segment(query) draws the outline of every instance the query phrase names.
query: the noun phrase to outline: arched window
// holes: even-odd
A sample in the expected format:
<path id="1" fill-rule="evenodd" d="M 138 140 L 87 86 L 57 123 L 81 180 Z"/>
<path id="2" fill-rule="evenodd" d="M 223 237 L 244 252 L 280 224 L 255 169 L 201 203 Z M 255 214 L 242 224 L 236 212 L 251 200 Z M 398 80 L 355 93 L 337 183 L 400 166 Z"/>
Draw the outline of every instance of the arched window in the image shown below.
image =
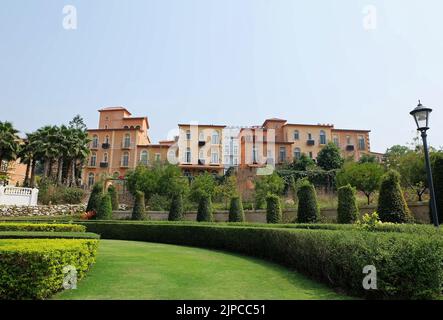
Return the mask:
<path id="1" fill-rule="evenodd" d="M 122 166 L 125 167 L 129 167 L 129 152 L 124 152 L 122 158 Z"/>
<path id="2" fill-rule="evenodd" d="M 301 152 L 300 148 L 295 148 L 294 151 L 294 159 L 299 160 L 301 156 Z"/>
<path id="3" fill-rule="evenodd" d="M 97 156 L 95 152 L 94 151 L 91 155 L 90 162 L 90 166 L 94 167 L 96 166 Z"/>
<path id="4" fill-rule="evenodd" d="M 98 146 L 99 140 L 97 135 L 94 135 L 92 139 L 92 148 L 98 148 Z"/>
<path id="5" fill-rule="evenodd" d="M 148 165 L 148 152 L 145 150 L 144 149 L 141 153 L 140 158 L 140 163 L 144 165 Z"/>
<path id="6" fill-rule="evenodd" d="M 130 147 L 131 139 L 130 135 L 128 132 L 126 135 L 125 133 L 124 140 L 123 144 L 124 148 L 128 148 Z"/>
<path id="7" fill-rule="evenodd" d="M 106 151 L 103 156 L 103 161 L 104 163 L 108 163 L 108 154 Z"/>
<path id="8" fill-rule="evenodd" d="M 320 133 L 320 144 L 324 144 L 322 145 L 326 144 L 326 135 L 325 131 L 321 130 Z"/>
<path id="9" fill-rule="evenodd" d="M 107 144 L 111 143 L 110 142 L 110 139 L 108 135 L 107 134 L 104 140 L 104 143 Z"/>
<path id="10" fill-rule="evenodd" d="M 299 140 L 299 132 L 300 131 L 296 130 L 294 132 L 294 140 Z"/>
<path id="11" fill-rule="evenodd" d="M 94 172 L 93 174 L 92 172 L 88 174 L 88 187 L 92 187 L 94 185 L 95 181 L 95 177 Z"/>
<path id="12" fill-rule="evenodd" d="M 219 144 L 219 135 L 218 131 L 213 131 L 212 136 L 212 144 Z"/>

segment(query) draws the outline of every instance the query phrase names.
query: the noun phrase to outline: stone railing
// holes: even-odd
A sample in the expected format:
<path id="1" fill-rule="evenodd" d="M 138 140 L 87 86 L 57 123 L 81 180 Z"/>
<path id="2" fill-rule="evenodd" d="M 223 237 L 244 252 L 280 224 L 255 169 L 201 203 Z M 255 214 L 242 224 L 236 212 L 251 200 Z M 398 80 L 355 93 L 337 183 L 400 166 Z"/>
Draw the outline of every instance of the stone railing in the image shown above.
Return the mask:
<path id="1" fill-rule="evenodd" d="M 27 206 L 33 206 L 37 205 L 38 189 L 24 188 L 15 187 L 9 186 L 0 186 L 0 205 L 4 205 Z"/>
<path id="2" fill-rule="evenodd" d="M 80 214 L 85 212 L 86 205 L 48 205 L 26 206 L 16 206 L 0 205 L 0 216 L 16 216 L 14 217 L 23 216 L 64 216 Z"/>

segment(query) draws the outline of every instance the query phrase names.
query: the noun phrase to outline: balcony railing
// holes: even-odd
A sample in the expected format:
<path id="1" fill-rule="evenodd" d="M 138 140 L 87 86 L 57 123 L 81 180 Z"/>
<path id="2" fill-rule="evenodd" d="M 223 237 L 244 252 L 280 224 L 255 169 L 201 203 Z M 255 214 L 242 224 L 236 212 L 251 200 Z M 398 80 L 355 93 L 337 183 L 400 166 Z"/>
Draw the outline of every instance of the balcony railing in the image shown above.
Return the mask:
<path id="1" fill-rule="evenodd" d="M 205 145 L 206 143 L 207 142 L 203 140 L 199 140 L 198 144 L 199 144 L 200 147 Z"/>
<path id="2" fill-rule="evenodd" d="M 91 143 L 90 145 L 90 149 L 93 150 L 97 150 L 98 148 L 98 143 Z"/>
<path id="3" fill-rule="evenodd" d="M 102 146 L 103 149 L 109 149 L 110 148 L 110 144 L 108 143 L 103 143 Z"/>
<path id="4" fill-rule="evenodd" d="M 122 142 L 121 148 L 124 149 L 130 149 L 132 148 L 132 144 L 127 142 Z"/>
<path id="5" fill-rule="evenodd" d="M 355 149 L 354 145 L 347 145 L 346 147 L 346 151 L 354 151 Z"/>
<path id="6" fill-rule="evenodd" d="M 100 162 L 100 168 L 107 168 L 108 166 L 108 162 Z"/>
<path id="7" fill-rule="evenodd" d="M 311 139 L 308 139 L 307 141 L 307 145 L 310 146 L 314 146 L 315 144 L 315 140 Z"/>

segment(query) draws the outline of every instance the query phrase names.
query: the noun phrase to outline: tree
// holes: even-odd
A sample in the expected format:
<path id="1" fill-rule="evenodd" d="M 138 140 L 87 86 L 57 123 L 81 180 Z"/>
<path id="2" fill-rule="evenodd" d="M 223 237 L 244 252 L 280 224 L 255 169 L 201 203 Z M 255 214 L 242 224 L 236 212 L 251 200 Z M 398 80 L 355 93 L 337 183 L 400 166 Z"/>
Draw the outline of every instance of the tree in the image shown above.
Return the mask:
<path id="1" fill-rule="evenodd" d="M 297 222 L 302 223 L 313 223 L 317 221 L 319 214 L 319 208 L 317 200 L 316 192 L 314 187 L 308 180 L 304 180 L 299 186 L 297 195 L 298 199 Z"/>
<path id="2" fill-rule="evenodd" d="M 323 169 L 328 171 L 341 168 L 344 162 L 343 158 L 341 156 L 341 152 L 339 148 L 332 142 L 329 142 L 326 146 L 322 148 L 322 150 L 318 153 L 317 158 L 317 165 Z"/>
<path id="3" fill-rule="evenodd" d="M 273 223 L 271 224 L 281 223 L 282 217 L 282 213 L 281 204 L 279 196 L 278 196 L 274 194 L 269 194 L 266 198 L 266 215 L 267 223 Z"/>
<path id="4" fill-rule="evenodd" d="M 174 195 L 173 196 L 171 202 L 168 218 L 168 221 L 179 221 L 183 220 L 184 209 L 183 202 L 183 198 L 182 194 L 178 193 Z"/>
<path id="5" fill-rule="evenodd" d="M 379 193 L 379 199 L 377 212 L 382 222 L 387 222 L 402 223 L 407 222 L 411 220 L 410 212 L 407 205 L 405 200 L 403 194 L 400 184 L 400 175 L 397 171 L 393 170 L 389 170 L 385 175 L 384 173 L 382 180 Z"/>
<path id="6" fill-rule="evenodd" d="M 400 165 L 399 161 L 401 157 L 408 153 L 410 150 L 410 148 L 406 146 L 399 145 L 395 145 L 389 148 L 388 148 L 385 154 L 385 166 L 389 169 L 391 169 L 398 170 Z"/>
<path id="7" fill-rule="evenodd" d="M 378 190 L 382 176 L 384 171 L 382 166 L 377 163 L 363 163 L 347 162 L 343 167 L 337 174 L 337 183 L 338 187 L 343 186 L 349 184 L 354 187 L 358 190 L 364 193 L 367 198 L 367 203 L 370 204 L 371 196 L 374 192 Z"/>
<path id="8" fill-rule="evenodd" d="M 360 158 L 358 162 L 361 163 L 377 163 L 378 161 L 377 157 L 373 155 L 367 154 L 363 154 Z"/>
<path id="9" fill-rule="evenodd" d="M 229 222 L 244 222 L 245 220 L 243 207 L 241 197 L 239 196 L 233 196 L 231 199 L 230 203 L 229 214 Z"/>
<path id="10" fill-rule="evenodd" d="M 223 202 L 224 202 L 225 208 L 229 207 L 228 206 L 228 201 L 233 197 L 238 194 L 237 187 L 237 180 L 235 176 L 234 175 L 230 175 L 225 178 L 220 184 L 215 187 L 214 193 L 214 197 L 219 200 Z"/>
<path id="11" fill-rule="evenodd" d="M 415 192 L 417 196 L 419 201 L 422 201 L 422 197 L 427 188 L 428 188 L 426 172 L 424 156 L 423 152 L 410 150 L 397 159 L 398 167 L 398 171 L 401 176 L 401 182 L 403 186 L 410 188 Z"/>
<path id="12" fill-rule="evenodd" d="M 281 195 L 284 189 L 285 185 L 284 181 L 275 171 L 271 175 L 257 176 L 255 180 L 255 204 L 257 209 L 263 208 L 266 202 L 266 197 L 270 194 Z"/>
<path id="13" fill-rule="evenodd" d="M 111 184 L 108 188 L 108 192 L 111 198 L 112 208 L 113 210 L 117 210 L 119 209 L 119 205 L 118 196 L 116 188 L 112 185 Z"/>
<path id="14" fill-rule="evenodd" d="M 100 198 L 103 192 L 103 184 L 101 183 L 95 183 L 93 187 L 90 195 L 86 209 L 86 212 L 90 212 L 93 211 L 97 212 L 98 206 L 99 206 Z"/>
<path id="15" fill-rule="evenodd" d="M 0 166 L 3 161 L 9 162 L 16 159 L 19 152 L 20 147 L 19 146 L 19 142 L 18 131 L 13 127 L 12 123 L 6 121 L 4 122 L 0 121 Z"/>
<path id="16" fill-rule="evenodd" d="M 287 165 L 285 165 L 284 169 L 286 169 L 298 171 L 306 171 L 310 169 L 316 168 L 316 164 L 314 160 L 304 154 L 302 154 L 299 159 L 293 159 L 295 160 L 291 163 Z"/>
<path id="17" fill-rule="evenodd" d="M 357 221 L 359 209 L 358 208 L 355 195 L 355 189 L 349 184 L 338 189 L 338 199 L 337 218 L 337 222 L 342 224 L 346 224 L 353 223 Z"/>
<path id="18" fill-rule="evenodd" d="M 190 200 L 194 202 L 199 203 L 202 198 L 208 196 L 212 199 L 215 193 L 216 183 L 215 178 L 209 173 L 205 172 L 203 174 L 196 176 L 192 182 L 190 190 Z"/>
<path id="19" fill-rule="evenodd" d="M 197 221 L 200 222 L 212 222 L 213 220 L 213 210 L 212 205 L 211 196 L 207 194 L 204 194 L 200 196 L 200 197 L 197 214 Z"/>
<path id="20" fill-rule="evenodd" d="M 112 218 L 112 209 L 111 198 L 109 194 L 105 193 L 100 196 L 97 210 L 96 219 L 101 220 L 108 220 Z"/>
<path id="21" fill-rule="evenodd" d="M 135 194 L 134 206 L 133 208 L 131 220 L 144 220 L 146 219 L 145 206 L 145 200 L 144 193 L 141 191 L 137 191 Z"/>

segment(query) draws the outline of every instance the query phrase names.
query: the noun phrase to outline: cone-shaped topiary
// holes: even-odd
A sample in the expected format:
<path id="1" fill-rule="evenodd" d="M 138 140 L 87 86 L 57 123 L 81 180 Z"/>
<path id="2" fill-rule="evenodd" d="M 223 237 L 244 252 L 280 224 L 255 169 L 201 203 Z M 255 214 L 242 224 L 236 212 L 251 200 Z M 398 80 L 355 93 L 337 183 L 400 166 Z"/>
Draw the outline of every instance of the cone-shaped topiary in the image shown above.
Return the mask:
<path id="1" fill-rule="evenodd" d="M 134 206 L 133 208 L 131 220 L 144 220 L 146 219 L 145 206 L 145 198 L 144 193 L 140 191 L 136 191 L 135 194 Z"/>
<path id="2" fill-rule="evenodd" d="M 183 220 L 184 207 L 183 204 L 183 198 L 181 193 L 178 193 L 173 195 L 171 202 L 168 218 L 169 221 L 179 221 Z"/>
<path id="3" fill-rule="evenodd" d="M 200 222 L 212 222 L 213 220 L 213 212 L 212 203 L 210 195 L 204 194 L 200 197 L 197 214 L 197 221 Z"/>
<path id="4" fill-rule="evenodd" d="M 305 180 L 299 186 L 297 194 L 298 198 L 297 222 L 302 223 L 313 223 L 317 221 L 319 214 L 319 208 L 317 200 L 316 192 L 314 187 L 309 181 Z"/>
<path id="5" fill-rule="evenodd" d="M 86 212 L 90 212 L 92 211 L 97 212 L 98 207 L 100 200 L 100 198 L 103 192 L 103 184 L 101 183 L 96 183 L 94 185 L 90 195 L 86 209 Z"/>
<path id="6" fill-rule="evenodd" d="M 245 220 L 243 207 L 242 202 L 240 196 L 233 196 L 231 199 L 230 203 L 229 216 L 229 222 L 244 222 Z"/>
<path id="7" fill-rule="evenodd" d="M 358 218 L 358 208 L 355 195 L 356 191 L 349 183 L 348 185 L 338 188 L 338 197 L 337 220 L 338 223 L 347 224 L 354 223 Z"/>
<path id="8" fill-rule="evenodd" d="M 389 170 L 382 178 L 379 194 L 378 207 L 377 212 L 381 221 L 383 222 L 404 223 L 411 220 L 411 216 L 400 185 L 400 176 L 398 172 L 394 170 Z"/>
<path id="9" fill-rule="evenodd" d="M 108 192 L 111 198 L 112 208 L 114 210 L 118 210 L 119 208 L 118 195 L 116 190 L 114 186 L 112 185 L 111 184 L 108 188 Z"/>
<path id="10" fill-rule="evenodd" d="M 111 219 L 112 215 L 112 209 L 111 198 L 109 194 L 105 193 L 100 196 L 100 199 L 97 210 L 96 219 L 101 220 L 107 220 Z"/>
<path id="11" fill-rule="evenodd" d="M 438 219 L 439 224 L 443 224 L 443 157 L 439 156 L 433 161 L 433 165 L 432 170 L 433 177 L 435 198 L 437 207 Z M 433 222 L 431 211 L 430 212 L 431 218 L 431 222 Z"/>
<path id="12" fill-rule="evenodd" d="M 266 211 L 266 215 L 267 223 L 280 223 L 282 219 L 282 211 L 281 207 L 280 198 L 276 195 L 271 194 L 266 197 L 267 208 Z"/>

